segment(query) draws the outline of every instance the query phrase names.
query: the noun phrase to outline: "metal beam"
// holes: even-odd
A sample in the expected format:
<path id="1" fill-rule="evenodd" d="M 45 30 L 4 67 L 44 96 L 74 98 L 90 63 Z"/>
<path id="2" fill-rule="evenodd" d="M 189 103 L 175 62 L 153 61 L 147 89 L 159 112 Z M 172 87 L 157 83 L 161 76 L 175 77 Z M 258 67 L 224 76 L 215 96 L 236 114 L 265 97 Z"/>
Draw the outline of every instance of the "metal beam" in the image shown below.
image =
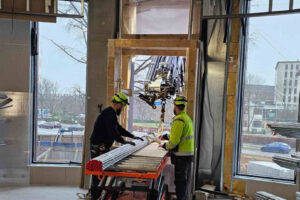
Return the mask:
<path id="1" fill-rule="evenodd" d="M 290 0 L 289 3 L 289 10 L 293 10 L 293 8 L 294 0 Z"/>
<path id="2" fill-rule="evenodd" d="M 267 12 L 255 13 L 237 14 L 220 15 L 202 16 L 201 20 L 202 19 L 216 19 L 239 18 L 259 17 L 269 16 L 273 16 L 289 14 L 296 14 L 300 13 L 300 9 L 294 9 L 292 10 L 287 10 L 277 11 Z"/>
<path id="3" fill-rule="evenodd" d="M 273 6 L 273 0 L 269 0 L 269 12 L 272 12 Z"/>

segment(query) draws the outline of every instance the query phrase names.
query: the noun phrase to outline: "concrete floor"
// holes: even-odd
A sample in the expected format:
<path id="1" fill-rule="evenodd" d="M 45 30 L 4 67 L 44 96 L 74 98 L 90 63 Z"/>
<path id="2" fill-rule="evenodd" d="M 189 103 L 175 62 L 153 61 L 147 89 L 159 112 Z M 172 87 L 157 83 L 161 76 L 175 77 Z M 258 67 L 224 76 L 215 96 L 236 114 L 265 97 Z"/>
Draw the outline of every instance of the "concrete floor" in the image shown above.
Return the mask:
<path id="1" fill-rule="evenodd" d="M 0 199 L 7 200 L 14 200 L 18 199 L 23 200 L 78 200 L 76 193 L 87 193 L 87 190 L 83 190 L 77 187 L 59 186 L 31 186 L 27 187 L 0 187 Z"/>

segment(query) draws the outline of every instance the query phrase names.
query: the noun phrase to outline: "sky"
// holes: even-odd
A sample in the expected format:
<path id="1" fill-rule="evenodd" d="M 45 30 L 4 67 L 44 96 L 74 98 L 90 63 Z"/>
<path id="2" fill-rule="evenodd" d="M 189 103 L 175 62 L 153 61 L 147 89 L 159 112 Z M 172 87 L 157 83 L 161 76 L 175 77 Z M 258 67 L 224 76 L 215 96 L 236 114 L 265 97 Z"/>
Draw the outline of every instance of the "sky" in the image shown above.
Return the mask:
<path id="1" fill-rule="evenodd" d="M 67 55 L 61 50 L 50 41 L 53 40 L 57 43 L 66 46 L 71 47 L 74 51 L 77 57 L 81 58 L 82 56 L 86 56 L 86 47 L 82 36 L 82 32 L 78 31 L 74 29 L 68 29 L 67 24 L 73 19 L 65 18 L 57 18 L 57 23 L 39 23 L 39 77 L 47 78 L 58 85 L 59 91 L 61 93 L 69 93 L 71 88 L 76 85 L 81 87 L 85 92 L 86 82 L 86 65 L 78 62 L 74 60 Z"/>
<path id="2" fill-rule="evenodd" d="M 286 15 L 263 17 L 250 18 L 249 23 L 249 39 L 247 55 L 247 73 L 254 74 L 263 78 L 266 85 L 275 85 L 275 66 L 278 61 L 293 61 L 300 60 L 300 55 L 299 51 L 300 45 L 300 14 L 294 14 L 292 15 Z M 57 23 L 39 23 L 40 40 L 39 69 L 40 76 L 49 79 L 57 84 L 61 93 L 68 93 L 73 85 L 78 85 L 85 90 L 86 80 L 86 66 L 75 61 L 60 50 L 49 40 L 53 39 L 57 43 L 74 48 L 75 52 L 82 52 L 76 54 L 80 57 L 86 55 L 86 47 L 82 38 L 81 32 L 67 28 L 67 23 L 73 19 L 62 18 L 58 18 Z M 260 12 L 267 11 L 268 7 L 268 0 L 252 0 L 250 6 L 251 12 Z M 280 10 L 288 8 L 288 0 L 273 0 L 274 5 L 273 10 Z M 300 0 L 294 0 L 294 8 L 300 8 Z"/>
<path id="3" fill-rule="evenodd" d="M 264 79 L 266 85 L 275 85 L 275 67 L 278 61 L 295 61 L 300 60 L 300 50 L 299 52 L 300 44 L 300 14 L 293 14 L 291 15 L 286 15 L 262 17 L 250 18 L 249 25 L 249 35 L 250 39 L 248 44 L 247 61 L 247 73 L 254 74 L 260 76 Z M 251 12 L 259 12 L 267 10 L 267 0 L 262 0 L 252 0 Z M 273 10 L 288 9 L 288 0 L 273 0 L 274 5 Z M 300 8 L 300 0 L 294 2 L 295 8 Z"/>

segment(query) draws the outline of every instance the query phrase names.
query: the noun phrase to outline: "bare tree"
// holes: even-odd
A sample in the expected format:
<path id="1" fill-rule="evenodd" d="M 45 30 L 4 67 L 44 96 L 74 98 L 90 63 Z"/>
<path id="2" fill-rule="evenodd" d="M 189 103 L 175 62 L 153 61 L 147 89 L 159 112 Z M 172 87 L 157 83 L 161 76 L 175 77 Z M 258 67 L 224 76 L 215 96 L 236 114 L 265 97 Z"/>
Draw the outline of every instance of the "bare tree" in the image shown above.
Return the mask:
<path id="1" fill-rule="evenodd" d="M 88 12 L 88 6 L 85 2 L 84 7 L 85 14 L 83 18 L 72 18 L 68 20 L 67 27 L 68 31 L 72 31 L 78 33 L 77 36 L 79 40 L 83 43 L 86 48 L 87 46 L 87 32 L 88 22 L 87 18 Z M 62 44 L 58 43 L 53 40 L 51 40 L 52 43 L 64 53 L 69 57 L 75 61 L 86 65 L 87 59 L 86 51 L 82 53 L 81 49 L 76 48 L 72 47 Z M 75 2 L 70 1 L 66 7 L 60 8 L 58 12 L 63 14 L 70 13 L 74 13 L 78 15 L 82 14 L 81 13 L 80 9 Z"/>
<path id="2" fill-rule="evenodd" d="M 252 74 L 247 74 L 245 82 L 244 101 L 244 114 L 248 115 L 247 116 L 246 124 L 248 133 L 250 132 L 250 128 L 253 122 L 256 109 L 258 109 L 261 102 L 264 94 L 259 90 L 259 86 L 264 84 L 264 81 L 260 76 Z"/>
<path id="3" fill-rule="evenodd" d="M 78 114 L 84 113 L 85 111 L 85 101 L 86 95 L 84 91 L 79 85 L 76 85 L 72 87 L 72 94 L 74 98 L 74 101 L 76 108 L 77 106 Z"/>
<path id="4" fill-rule="evenodd" d="M 44 117 L 44 113 L 45 109 L 48 109 L 50 113 L 54 113 L 54 112 L 56 108 L 56 100 L 58 93 L 58 89 L 57 84 L 52 82 L 49 80 L 45 78 L 43 78 L 39 81 L 38 88 L 38 106 L 41 111 L 41 116 L 42 120 Z"/>

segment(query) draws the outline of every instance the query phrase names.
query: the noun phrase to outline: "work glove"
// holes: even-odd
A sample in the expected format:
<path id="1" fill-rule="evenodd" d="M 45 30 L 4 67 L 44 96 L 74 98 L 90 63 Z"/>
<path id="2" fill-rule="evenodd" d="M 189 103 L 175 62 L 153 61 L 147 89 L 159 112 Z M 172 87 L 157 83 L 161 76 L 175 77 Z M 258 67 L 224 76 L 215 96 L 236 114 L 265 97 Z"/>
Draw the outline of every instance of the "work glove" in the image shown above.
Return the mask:
<path id="1" fill-rule="evenodd" d="M 159 136 L 159 139 L 162 140 L 169 140 L 169 134 L 166 134 Z"/>
<path id="2" fill-rule="evenodd" d="M 166 143 L 162 144 L 160 144 L 159 147 L 164 148 L 166 150 L 167 150 Z"/>
<path id="3" fill-rule="evenodd" d="M 133 146 L 135 146 L 135 143 L 134 142 L 126 141 L 125 140 L 124 144 L 129 144 Z"/>
<path id="4" fill-rule="evenodd" d="M 141 137 L 134 136 L 133 139 L 137 139 L 143 141 L 145 140 Z"/>

